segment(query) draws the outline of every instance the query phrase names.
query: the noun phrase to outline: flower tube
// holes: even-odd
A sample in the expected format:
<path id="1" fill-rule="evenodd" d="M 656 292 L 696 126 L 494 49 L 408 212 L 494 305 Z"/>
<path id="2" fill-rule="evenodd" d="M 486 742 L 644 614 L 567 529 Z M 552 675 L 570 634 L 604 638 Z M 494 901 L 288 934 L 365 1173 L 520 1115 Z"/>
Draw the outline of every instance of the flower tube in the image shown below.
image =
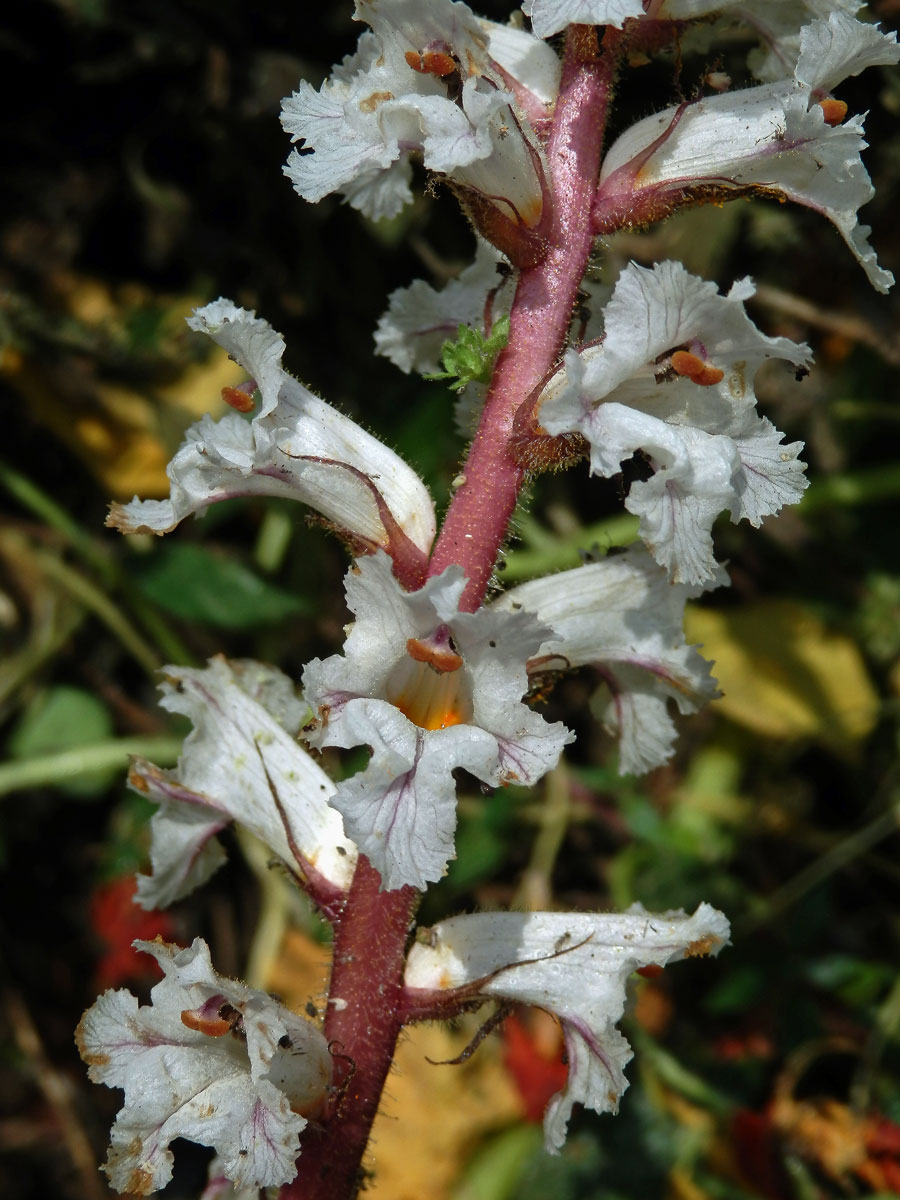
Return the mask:
<path id="1" fill-rule="evenodd" d="M 254 392 L 260 392 L 259 408 L 250 422 L 234 411 L 217 422 L 206 416 L 187 431 L 186 439 L 167 469 L 171 484 L 171 498 L 112 505 L 107 523 L 124 532 L 167 533 L 186 517 L 222 500 L 247 495 L 273 495 L 298 500 L 316 509 L 360 550 L 387 549 L 395 560 L 423 562 L 435 534 L 433 505 L 424 484 L 401 458 L 356 423 L 308 391 L 280 366 L 285 347 L 283 338 L 254 313 L 220 299 L 200 309 L 187 321 L 192 329 L 209 335 L 246 369 L 252 380 L 233 402 L 254 410 Z"/>
<path id="2" fill-rule="evenodd" d="M 175 770 L 163 770 L 140 758 L 133 760 L 128 781 L 134 789 L 160 805 L 151 822 L 151 875 L 138 875 L 137 902 L 149 909 L 166 907 L 206 881 L 224 861 L 224 853 L 215 837 L 231 820 L 242 824 L 268 846 L 295 874 L 299 873 L 311 894 L 325 904 L 350 885 L 357 849 L 344 835 L 339 815 L 327 804 L 335 788 L 330 778 L 295 740 L 300 726 L 309 716 L 308 706 L 295 698 L 290 681 L 280 671 L 253 662 L 230 662 L 219 656 L 204 669 L 166 667 L 161 707 L 189 718 L 194 725 Z"/>
<path id="3" fill-rule="evenodd" d="M 636 904 L 625 914 L 533 913 L 482 913 L 451 918 L 425 931 L 410 951 L 404 979 L 407 1003 L 435 1013 L 447 1001 L 498 998 L 536 1006 L 556 1015 L 563 1027 L 569 1070 L 566 1086 L 550 1100 L 544 1118 L 545 1147 L 552 1153 L 560 1152 L 575 1102 L 600 1113 L 617 1111 L 620 1094 L 629 1086 L 623 1070 L 632 1057 L 631 1047 L 616 1026 L 624 1012 L 626 979 L 635 970 L 652 965 L 661 966 L 682 958 L 716 954 L 729 939 L 727 918 L 707 904 L 701 904 L 691 917 L 680 911 L 652 915 Z"/>

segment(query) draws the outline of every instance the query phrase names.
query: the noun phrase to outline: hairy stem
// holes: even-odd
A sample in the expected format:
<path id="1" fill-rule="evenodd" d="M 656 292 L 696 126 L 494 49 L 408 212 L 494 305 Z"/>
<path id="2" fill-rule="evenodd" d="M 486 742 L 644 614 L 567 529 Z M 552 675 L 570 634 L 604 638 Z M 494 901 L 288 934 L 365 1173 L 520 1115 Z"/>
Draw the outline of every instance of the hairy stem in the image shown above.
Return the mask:
<path id="1" fill-rule="evenodd" d="M 282 1189 L 281 1200 L 348 1200 L 356 1194 L 361 1178 L 362 1160 L 402 1023 L 399 1015 L 406 944 L 418 895 L 411 887 L 381 893 L 381 878 L 365 857 L 360 856 L 347 901 L 336 927 L 331 979 L 324 1031 L 335 1057 L 336 1093 L 330 1115 L 319 1129 L 311 1125 L 304 1132 L 297 1179 Z"/>
<path id="2" fill-rule="evenodd" d="M 561 85 L 547 153 L 555 207 L 547 254 L 542 262 L 521 272 L 510 316 L 510 339 L 497 361 L 479 426 L 462 470 L 464 481 L 455 494 L 433 552 L 428 576 L 436 575 L 452 564 L 462 565 L 468 578 L 459 607 L 474 612 L 483 599 L 523 482 L 524 472 L 510 451 L 509 440 L 517 410 L 541 383 L 562 352 L 575 301 L 591 250 L 590 207 L 598 176 L 602 142 L 618 56 L 618 34 L 608 30 L 601 51 L 594 27 L 572 26 L 568 29 Z"/>

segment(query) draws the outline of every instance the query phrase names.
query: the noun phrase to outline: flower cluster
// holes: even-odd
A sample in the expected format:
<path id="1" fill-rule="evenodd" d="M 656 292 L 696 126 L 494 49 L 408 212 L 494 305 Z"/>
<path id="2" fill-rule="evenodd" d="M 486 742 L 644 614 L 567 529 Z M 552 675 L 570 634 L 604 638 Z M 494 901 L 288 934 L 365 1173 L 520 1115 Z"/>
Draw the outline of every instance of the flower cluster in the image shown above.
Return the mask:
<path id="1" fill-rule="evenodd" d="M 169 467 L 170 499 L 114 505 L 109 522 L 125 532 L 163 533 L 222 499 L 250 495 L 289 497 L 315 509 L 351 549 L 345 600 L 352 617 L 342 652 L 305 664 L 301 697 L 276 669 L 215 657 L 205 669 L 166 668 L 162 704 L 194 725 L 175 770 L 135 760 L 130 785 L 160 805 L 152 823 L 151 874 L 139 877 L 138 901 L 149 908 L 170 904 L 207 880 L 224 858 L 215 834 L 237 821 L 261 839 L 334 925 L 338 948 L 325 1034 L 262 993 L 217 975 L 199 938 L 189 949 L 137 942 L 165 972 L 144 1009 L 128 992 L 107 992 L 83 1018 L 77 1040 L 94 1079 L 126 1090 L 106 1170 L 117 1189 L 147 1195 L 170 1178 L 172 1139 L 185 1135 L 218 1151 L 208 1196 L 292 1181 L 306 1121 L 321 1120 L 324 1140 L 345 1121 L 363 1140 L 403 1021 L 453 1016 L 487 999 L 537 1005 L 557 1015 L 566 1037 L 569 1078 L 544 1115 L 547 1149 L 560 1149 L 574 1103 L 615 1112 L 631 1050 L 617 1028 L 631 971 L 716 951 L 728 941 L 728 921 L 705 903 L 693 914 L 486 913 L 452 918 L 423 933 L 407 953 L 412 892 L 440 879 L 455 854 L 457 773 L 464 770 L 487 788 L 538 783 L 574 737 L 563 724 L 546 720 L 533 705 L 566 669 L 591 671 L 600 693 L 594 706 L 617 745 L 620 772 L 646 772 L 674 753 L 673 707 L 690 714 L 718 694 L 710 665 L 682 634 L 685 601 L 728 580 L 714 553 L 713 523 L 722 512 L 755 525 L 801 497 L 806 484 L 800 450 L 756 411 L 755 374 L 769 360 L 805 371 L 809 348 L 759 331 L 743 308 L 754 287 L 746 278 L 723 293 L 676 262 L 625 266 L 612 288 L 585 283 L 591 236 L 653 221 L 684 205 L 757 193 L 796 201 L 828 216 L 879 291 L 891 286 L 856 218 L 872 189 L 861 160 L 863 122 L 830 93 L 850 74 L 900 59 L 895 39 L 855 20 L 856 0 L 525 0 L 532 30 L 480 20 L 459 0 L 357 0 L 356 15 L 369 29 L 319 90 L 304 82 L 284 104 L 282 122 L 296 144 L 285 170 L 307 201 L 337 193 L 371 219 L 395 215 L 411 197 L 412 159 L 448 184 L 481 237 L 475 263 L 440 292 L 421 281 L 394 294 L 376 332 L 376 349 L 405 371 L 434 372 L 460 324 L 486 340 L 503 315 L 511 330 L 490 385 L 463 397 L 468 418 L 481 416 L 471 455 L 498 443 L 475 483 L 464 473 L 442 532 L 425 484 L 396 453 L 294 379 L 281 364 L 286 344 L 265 320 L 220 298 L 188 321 L 240 362 L 249 379 L 225 395 L 236 412 L 192 426 Z M 639 518 L 637 543 L 621 553 L 487 596 L 471 583 L 489 576 L 507 529 L 476 553 L 467 544 L 494 503 L 492 470 L 507 472 L 514 501 L 528 469 L 588 456 L 591 474 L 612 477 L 637 454 L 648 469 L 630 488 L 625 507 Z M 654 46 L 716 17 L 755 29 L 765 47 L 750 57 L 763 83 L 691 101 L 641 120 L 619 136 L 580 193 L 573 183 L 602 131 L 575 119 L 582 103 L 604 118 L 621 54 Z M 392 920 L 394 975 L 361 984 L 370 923 Z M 355 774 L 333 781 L 311 750 L 366 748 L 369 759 Z M 366 1003 L 395 1003 L 379 1074 L 367 1064 L 373 1040 Z M 572 313 L 580 286 L 592 286 L 594 315 L 577 322 Z M 347 1011 L 341 1067 L 325 1037 Z M 543 39 L 568 28 L 564 62 Z M 582 232 L 578 259 L 561 229 Z"/>
<path id="2" fill-rule="evenodd" d="M 432 0 L 427 6 L 404 0 L 359 0 L 355 16 L 369 25 L 355 54 L 344 60 L 318 92 L 305 82 L 283 105 L 282 124 L 298 145 L 285 169 L 302 198 L 315 202 L 336 191 L 367 215 L 375 219 L 393 216 L 412 199 L 410 154 L 420 154 L 425 167 L 448 181 L 478 225 L 522 266 L 539 255 L 551 214 L 546 163 L 537 130 L 546 122 L 559 82 L 559 60 L 547 45 L 525 32 L 479 19 L 458 0 Z"/>

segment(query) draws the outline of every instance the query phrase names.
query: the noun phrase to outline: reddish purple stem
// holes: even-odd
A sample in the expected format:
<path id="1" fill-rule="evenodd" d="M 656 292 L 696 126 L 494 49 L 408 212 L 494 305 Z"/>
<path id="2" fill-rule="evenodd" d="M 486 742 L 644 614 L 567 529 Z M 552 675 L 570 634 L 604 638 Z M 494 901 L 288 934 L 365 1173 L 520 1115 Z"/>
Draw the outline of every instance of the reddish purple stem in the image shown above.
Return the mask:
<path id="1" fill-rule="evenodd" d="M 586 268 L 593 237 L 590 225 L 590 208 L 599 173 L 602 138 L 616 67 L 618 34 L 607 30 L 603 54 L 598 53 L 597 30 L 587 26 L 569 27 L 561 84 L 548 150 L 554 213 L 547 254 L 540 264 L 521 271 L 511 312 L 508 342 L 497 362 L 479 426 L 461 473 L 464 478 L 451 503 L 431 559 L 428 576 L 436 575 L 452 564 L 460 564 L 469 578 L 460 603 L 461 610 L 475 611 L 482 602 L 521 489 L 524 473 L 508 447 L 516 412 L 546 377 L 562 352 L 578 289 Z"/>
<path id="2" fill-rule="evenodd" d="M 363 1157 L 401 1027 L 400 1004 L 407 940 L 419 894 L 411 887 L 381 893 L 381 877 L 364 856 L 360 856 L 343 913 L 336 923 L 329 996 L 324 1031 L 334 1056 L 336 1091 L 321 1127 L 310 1124 L 303 1133 L 297 1178 L 281 1190 L 281 1200 L 348 1200 L 355 1196 L 361 1179 Z"/>

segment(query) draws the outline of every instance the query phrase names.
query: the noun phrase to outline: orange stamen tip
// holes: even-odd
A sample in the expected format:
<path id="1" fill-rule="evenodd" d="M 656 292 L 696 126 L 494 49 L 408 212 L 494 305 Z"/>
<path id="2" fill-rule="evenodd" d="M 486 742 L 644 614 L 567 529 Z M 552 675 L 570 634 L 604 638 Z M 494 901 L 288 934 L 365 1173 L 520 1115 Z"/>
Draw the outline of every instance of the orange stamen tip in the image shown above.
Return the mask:
<path id="1" fill-rule="evenodd" d="M 453 73 L 457 70 L 457 66 L 451 56 L 441 52 L 428 51 L 421 53 L 413 51 L 407 51 L 404 56 L 407 63 L 414 71 L 424 74 L 432 74 L 439 77 L 444 77 Z"/>
<path id="2" fill-rule="evenodd" d="M 457 670 L 464 664 L 461 656 L 447 648 L 439 648 L 419 639 L 409 638 L 406 644 L 407 653 L 414 661 L 424 663 L 439 673 L 449 673 Z"/>
<path id="3" fill-rule="evenodd" d="M 671 366 L 676 374 L 687 377 L 700 386 L 711 386 L 720 382 L 724 377 L 724 371 L 705 362 L 698 356 L 690 352 L 678 350 L 673 353 L 671 359 Z"/>
<path id="4" fill-rule="evenodd" d="M 706 365 L 698 356 L 690 352 L 678 350 L 673 353 L 671 359 L 671 366 L 676 374 L 692 378 L 703 371 Z"/>
<path id="5" fill-rule="evenodd" d="M 848 107 L 845 102 L 832 98 L 826 98 L 818 102 L 823 111 L 825 123 L 830 126 L 836 126 L 842 123 L 848 111 Z"/>
<path id="6" fill-rule="evenodd" d="M 442 77 L 452 74 L 457 68 L 453 58 L 445 53 L 435 52 L 428 52 L 422 55 L 423 66 L 426 72 Z"/>
<path id="7" fill-rule="evenodd" d="M 724 377 L 724 370 L 706 364 L 699 374 L 692 377 L 694 383 L 700 386 L 712 386 L 721 382 Z"/>
<path id="8" fill-rule="evenodd" d="M 200 1010 L 182 1010 L 181 1015 L 181 1021 L 188 1028 L 212 1037 L 221 1037 L 228 1033 L 232 1026 L 231 1022 L 220 1017 L 212 1018 L 203 1017 Z"/>
<path id="9" fill-rule="evenodd" d="M 254 407 L 253 395 L 241 389 L 226 386 L 221 389 L 222 398 L 229 406 L 242 413 L 250 412 Z"/>

